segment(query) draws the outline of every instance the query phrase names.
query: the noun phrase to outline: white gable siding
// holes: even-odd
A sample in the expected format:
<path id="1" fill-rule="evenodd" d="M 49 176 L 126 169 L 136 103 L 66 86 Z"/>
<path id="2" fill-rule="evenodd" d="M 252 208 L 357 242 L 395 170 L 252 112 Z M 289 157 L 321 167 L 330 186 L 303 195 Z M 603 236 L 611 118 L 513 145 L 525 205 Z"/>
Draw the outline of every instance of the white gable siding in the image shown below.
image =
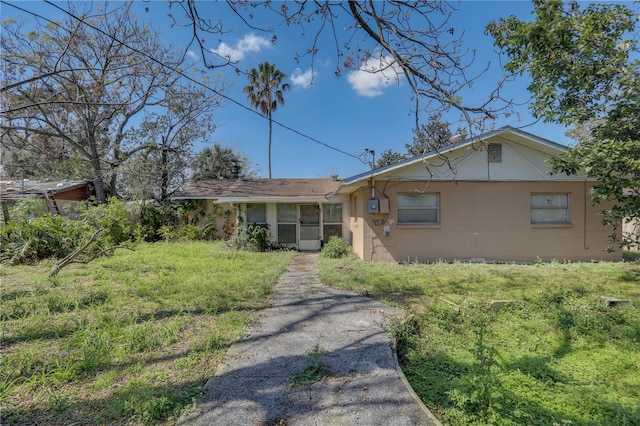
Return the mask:
<path id="1" fill-rule="evenodd" d="M 443 181 L 459 180 L 488 181 L 538 181 L 542 180 L 573 181 L 584 179 L 584 175 L 567 176 L 563 173 L 551 175 L 551 165 L 546 161 L 551 157 L 548 153 L 502 138 L 491 138 L 487 143 L 502 143 L 502 163 L 489 163 L 486 147 L 479 145 L 475 147 L 465 146 L 437 157 L 429 158 L 426 163 L 420 161 L 402 168 L 391 171 L 375 178 L 380 179 L 387 178 L 421 180 L 427 179 Z"/>

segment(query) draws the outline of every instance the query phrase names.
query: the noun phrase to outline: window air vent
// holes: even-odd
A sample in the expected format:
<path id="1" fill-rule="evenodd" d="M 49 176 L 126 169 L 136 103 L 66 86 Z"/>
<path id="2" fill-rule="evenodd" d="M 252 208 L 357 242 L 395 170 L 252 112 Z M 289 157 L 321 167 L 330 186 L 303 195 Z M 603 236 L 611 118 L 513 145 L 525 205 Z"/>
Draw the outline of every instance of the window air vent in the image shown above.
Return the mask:
<path id="1" fill-rule="evenodd" d="M 498 143 L 490 143 L 487 148 L 488 158 L 488 162 L 491 163 L 502 163 L 502 144 Z"/>

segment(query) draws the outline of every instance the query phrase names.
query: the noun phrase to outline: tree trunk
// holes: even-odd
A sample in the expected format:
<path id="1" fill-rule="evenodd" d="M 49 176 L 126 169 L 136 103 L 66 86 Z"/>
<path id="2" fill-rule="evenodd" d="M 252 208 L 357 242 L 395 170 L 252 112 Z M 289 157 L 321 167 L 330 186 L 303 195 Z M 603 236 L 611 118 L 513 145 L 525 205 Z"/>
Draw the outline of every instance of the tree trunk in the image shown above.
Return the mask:
<path id="1" fill-rule="evenodd" d="M 118 167 L 120 163 L 120 152 L 119 143 L 116 143 L 113 149 L 113 156 L 111 168 L 110 183 L 110 194 L 115 197 L 117 193 L 117 173 Z"/>
<path id="2" fill-rule="evenodd" d="M 161 175 L 161 189 L 160 202 L 164 202 L 167 197 L 168 191 L 169 174 L 168 165 L 168 153 L 166 148 L 162 148 L 161 155 L 161 168 L 162 166 Z"/>
<path id="3" fill-rule="evenodd" d="M 268 114 L 269 125 L 268 146 L 268 175 L 271 180 L 272 177 L 271 160 L 271 156 L 272 134 L 272 116 L 270 111 Z"/>
<path id="4" fill-rule="evenodd" d="M 96 156 L 92 156 L 91 163 L 93 175 L 93 180 L 97 202 L 102 204 L 106 202 L 106 197 L 104 189 L 104 185 L 100 163 L 100 159 Z"/>
<path id="5" fill-rule="evenodd" d="M 8 206 L 7 201 L 1 201 L 0 203 L 1 205 L 3 217 L 3 220 L 5 224 L 8 224 L 10 220 L 10 215 Z"/>
<path id="6" fill-rule="evenodd" d="M 106 197 L 104 185 L 104 181 L 102 171 L 101 157 L 98 148 L 95 136 L 91 131 L 87 131 L 88 152 L 90 156 L 89 159 L 90 159 L 97 202 L 101 204 L 106 203 Z"/>

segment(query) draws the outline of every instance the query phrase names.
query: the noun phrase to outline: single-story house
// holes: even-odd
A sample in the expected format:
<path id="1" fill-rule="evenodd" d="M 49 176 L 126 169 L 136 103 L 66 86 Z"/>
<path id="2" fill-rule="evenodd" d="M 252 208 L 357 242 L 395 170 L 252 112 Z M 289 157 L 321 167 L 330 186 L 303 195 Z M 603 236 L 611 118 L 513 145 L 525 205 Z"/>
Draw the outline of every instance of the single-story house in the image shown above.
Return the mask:
<path id="1" fill-rule="evenodd" d="M 567 147 L 512 127 L 505 127 L 456 143 L 443 149 L 344 179 L 267 179 L 199 181 L 193 184 L 174 199 L 201 199 L 222 204 L 223 208 L 232 208 L 243 218 L 242 223 L 268 223 L 273 240 L 293 245 L 302 250 L 316 250 L 332 235 L 342 236 L 363 260 L 395 262 L 447 260 L 506 261 L 529 262 L 539 260 L 621 260 L 622 250 L 606 251 L 612 230 L 601 224 L 599 212 L 604 206 L 591 204 L 590 196 L 591 181 L 583 175 L 552 174 L 547 159 L 567 151 Z"/>
<path id="2" fill-rule="evenodd" d="M 327 241 L 332 234 L 349 240 L 349 215 L 343 210 L 348 207 L 349 196 L 333 194 L 341 182 L 335 178 L 285 179 L 261 179 L 213 180 L 206 180 L 194 182 L 182 192 L 172 198 L 177 200 L 186 199 L 199 199 L 206 200 L 206 210 L 211 212 L 211 204 L 215 202 L 221 205 L 224 210 L 234 209 L 237 223 L 252 224 L 250 223 L 268 224 L 273 240 L 285 245 L 290 245 L 302 250 L 320 250 L 322 241 Z M 216 229 L 222 229 L 221 217 L 216 224 Z"/>

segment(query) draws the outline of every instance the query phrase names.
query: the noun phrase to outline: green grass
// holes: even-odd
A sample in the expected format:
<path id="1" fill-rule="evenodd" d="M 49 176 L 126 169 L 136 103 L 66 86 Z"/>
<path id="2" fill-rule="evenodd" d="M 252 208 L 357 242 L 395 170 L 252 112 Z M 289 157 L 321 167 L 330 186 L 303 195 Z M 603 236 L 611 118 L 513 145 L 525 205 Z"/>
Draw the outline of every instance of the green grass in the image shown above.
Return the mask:
<path id="1" fill-rule="evenodd" d="M 290 262 L 293 253 L 258 253 L 223 251 L 219 243 L 144 243 L 135 252 L 119 251 L 112 257 L 97 260 L 87 265 L 66 267 L 56 278 L 48 278 L 51 262 L 35 266 L 3 266 L 0 270 L 2 307 L 0 317 L 2 323 L 0 373 L 2 380 L 0 388 L 0 424 L 172 424 L 184 409 L 202 393 L 204 383 L 214 372 L 229 345 L 241 336 L 254 311 L 268 306 L 271 286 Z"/>
<path id="2" fill-rule="evenodd" d="M 447 424 L 551 425 L 556 424 L 591 425 L 639 425 L 640 419 L 640 264 L 636 262 L 620 263 L 557 263 L 526 265 L 455 264 L 439 263 L 428 265 L 395 265 L 362 262 L 351 259 L 332 260 L 323 258 L 321 262 L 321 278 L 326 284 L 350 289 L 406 308 L 411 314 L 406 322 L 394 326 L 400 361 L 411 385 L 428 407 Z M 632 305 L 607 309 L 603 297 L 630 298 Z M 487 304 L 494 299 L 512 299 L 518 301 L 497 311 L 490 309 Z"/>

